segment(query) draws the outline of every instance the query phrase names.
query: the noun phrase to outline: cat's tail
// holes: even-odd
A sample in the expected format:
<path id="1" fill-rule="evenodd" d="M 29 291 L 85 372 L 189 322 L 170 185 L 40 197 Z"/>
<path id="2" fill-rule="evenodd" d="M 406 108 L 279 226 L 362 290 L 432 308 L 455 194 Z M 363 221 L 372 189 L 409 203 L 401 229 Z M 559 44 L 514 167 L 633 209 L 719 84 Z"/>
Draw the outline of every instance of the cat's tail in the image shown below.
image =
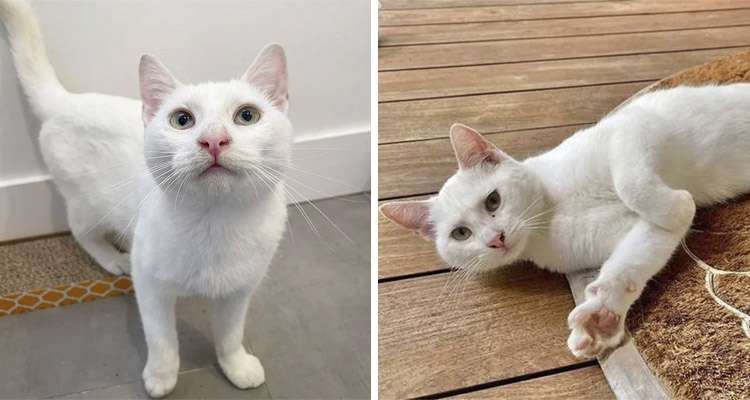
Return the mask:
<path id="1" fill-rule="evenodd" d="M 6 28 L 13 57 L 18 76 L 23 88 L 36 115 L 41 119 L 47 119 L 53 112 L 53 108 L 67 92 L 59 81 L 53 68 L 48 59 L 40 28 L 36 18 L 27 0 L 0 0 L 0 19 Z"/>

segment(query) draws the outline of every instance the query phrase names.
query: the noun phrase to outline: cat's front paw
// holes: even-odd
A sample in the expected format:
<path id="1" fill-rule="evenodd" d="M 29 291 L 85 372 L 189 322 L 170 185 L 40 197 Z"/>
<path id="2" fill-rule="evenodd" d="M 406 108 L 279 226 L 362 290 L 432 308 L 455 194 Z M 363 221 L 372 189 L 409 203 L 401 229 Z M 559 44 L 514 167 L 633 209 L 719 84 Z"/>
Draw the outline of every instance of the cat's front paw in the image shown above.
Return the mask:
<path id="1" fill-rule="evenodd" d="M 160 398 L 165 396 L 172 392 L 176 385 L 178 376 L 177 372 L 171 373 L 157 373 L 146 368 L 143 373 L 144 387 L 149 396 L 153 398 Z"/>
<path id="2" fill-rule="evenodd" d="M 130 258 L 129 253 L 121 253 L 116 257 L 103 265 L 102 266 L 106 271 L 114 275 L 129 274 L 131 269 Z"/>
<path id="3" fill-rule="evenodd" d="M 243 349 L 227 356 L 219 357 L 219 364 L 226 377 L 238 388 L 243 389 L 254 388 L 262 385 L 265 381 L 265 375 L 264 370 L 258 358 L 248 353 Z"/>
<path id="4" fill-rule="evenodd" d="M 576 357 L 583 358 L 599 357 L 604 355 L 620 346 L 624 341 L 625 337 L 623 316 L 607 307 L 599 298 L 594 297 L 587 300 L 575 308 L 568 317 L 568 324 L 571 330 L 567 343 L 570 350 Z"/>

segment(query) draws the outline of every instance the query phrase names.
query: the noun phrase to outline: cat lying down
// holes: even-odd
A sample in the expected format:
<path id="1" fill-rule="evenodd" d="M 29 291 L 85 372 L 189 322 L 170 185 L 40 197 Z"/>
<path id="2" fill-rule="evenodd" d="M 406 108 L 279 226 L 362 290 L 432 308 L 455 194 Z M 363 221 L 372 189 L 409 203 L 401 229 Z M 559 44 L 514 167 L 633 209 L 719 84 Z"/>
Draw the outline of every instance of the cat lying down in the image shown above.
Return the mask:
<path id="1" fill-rule="evenodd" d="M 580 357 L 601 356 L 622 344 L 625 337 L 624 326 L 626 313 L 651 278 L 663 268 L 690 227 L 697 206 L 709 206 L 732 198 L 750 190 L 750 84 L 733 84 L 724 86 L 681 87 L 644 94 L 607 116 L 594 126 L 581 130 L 550 151 L 521 161 L 515 160 L 467 126 L 456 124 L 451 127 L 450 136 L 459 169 L 443 186 L 437 195 L 427 200 L 390 202 L 383 205 L 380 211 L 389 219 L 434 241 L 439 255 L 453 268 L 480 271 L 504 266 L 520 260 L 528 260 L 545 269 L 563 273 L 602 266 L 599 275 L 585 290 L 585 301 L 569 313 L 568 324 L 571 331 L 567 343 L 573 354 Z"/>

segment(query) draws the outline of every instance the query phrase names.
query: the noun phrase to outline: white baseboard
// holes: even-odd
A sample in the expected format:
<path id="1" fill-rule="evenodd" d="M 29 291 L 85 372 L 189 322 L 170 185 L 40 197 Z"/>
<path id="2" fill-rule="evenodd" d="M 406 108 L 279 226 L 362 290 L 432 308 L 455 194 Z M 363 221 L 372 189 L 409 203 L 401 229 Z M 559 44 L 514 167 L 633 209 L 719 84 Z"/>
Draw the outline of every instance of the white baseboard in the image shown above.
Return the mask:
<path id="1" fill-rule="evenodd" d="M 295 141 L 293 160 L 293 168 L 290 172 L 288 182 L 297 198 L 289 201 L 315 200 L 362 192 L 370 190 L 370 135 L 369 128 L 336 132 L 321 136 L 301 137 Z M 38 175 L 19 179 L 0 181 L 0 242 L 5 241 L 66 231 L 68 227 L 63 200 L 55 188 L 50 175 Z"/>

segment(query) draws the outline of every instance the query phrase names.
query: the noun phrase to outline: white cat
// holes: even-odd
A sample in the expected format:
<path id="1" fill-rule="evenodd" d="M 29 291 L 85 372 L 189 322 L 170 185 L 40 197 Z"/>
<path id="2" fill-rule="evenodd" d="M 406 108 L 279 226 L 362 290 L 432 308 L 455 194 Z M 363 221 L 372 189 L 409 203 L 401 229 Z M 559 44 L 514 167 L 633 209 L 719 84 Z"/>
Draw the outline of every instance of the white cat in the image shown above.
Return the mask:
<path id="1" fill-rule="evenodd" d="M 144 56 L 140 64 L 141 101 L 97 94 L 71 94 L 58 81 L 46 55 L 39 27 L 27 2 L 19 0 L 0 0 L 0 17 L 8 31 L 18 74 L 34 110 L 43 122 L 40 139 L 43 156 L 66 202 L 71 229 L 77 240 L 102 266 L 114 273 L 129 272 L 128 254 L 120 251 L 132 248 L 133 280 L 148 347 L 148 358 L 143 374 L 146 391 L 156 398 L 170 393 L 176 385 L 179 361 L 174 309 L 177 297 L 196 294 L 213 299 L 212 325 L 219 364 L 230 381 L 239 388 L 256 387 L 264 382 L 264 371 L 258 359 L 247 352 L 242 344 L 245 317 L 250 295 L 265 273 L 283 234 L 287 215 L 283 173 L 290 156 L 292 129 L 287 116 L 288 101 L 286 59 L 280 45 L 267 46 L 240 80 L 194 85 L 181 84 L 154 57 Z M 113 244 L 112 234 L 121 240 Z"/>
<path id="2" fill-rule="evenodd" d="M 646 284 L 666 263 L 690 226 L 697 206 L 708 206 L 750 191 L 750 84 L 734 84 L 725 86 L 682 87 L 645 94 L 607 116 L 596 125 L 578 132 L 549 152 L 517 162 L 470 128 L 456 123 L 449 134 L 459 163 L 459 171 L 446 181 L 438 195 L 428 200 L 390 202 L 381 207 L 382 213 L 395 222 L 434 240 L 440 256 L 451 266 L 479 271 L 506 265 L 519 260 L 529 260 L 551 271 L 566 272 L 602 266 L 599 275 L 586 289 L 586 300 L 571 312 L 567 322 L 572 331 L 567 344 L 574 355 L 582 357 L 601 356 L 621 344 L 624 338 L 625 315 Z"/>

